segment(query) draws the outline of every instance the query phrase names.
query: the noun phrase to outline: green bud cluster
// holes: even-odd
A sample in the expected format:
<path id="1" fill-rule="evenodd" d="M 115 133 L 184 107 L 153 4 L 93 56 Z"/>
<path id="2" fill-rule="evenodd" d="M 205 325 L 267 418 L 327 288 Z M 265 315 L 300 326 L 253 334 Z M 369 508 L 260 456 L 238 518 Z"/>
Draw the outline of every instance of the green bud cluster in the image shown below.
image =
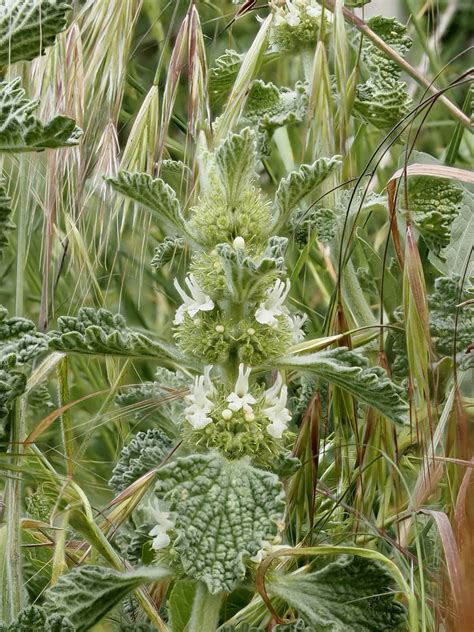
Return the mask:
<path id="1" fill-rule="evenodd" d="M 175 337 L 180 347 L 184 353 L 197 357 L 207 363 L 214 364 L 226 363 L 231 358 L 235 358 L 244 363 L 251 366 L 256 366 L 282 354 L 292 344 L 292 333 L 284 317 L 277 317 L 280 325 L 275 328 L 259 323 L 252 316 L 233 318 L 217 309 L 211 312 L 203 313 L 194 318 L 187 316 L 182 324 L 175 328 Z"/>
<path id="2" fill-rule="evenodd" d="M 269 226 L 271 219 L 271 213 L 269 203 L 257 189 L 252 186 L 242 192 L 237 199 L 229 200 L 217 179 L 213 179 L 213 185 L 210 193 L 200 199 L 198 205 L 191 209 L 192 216 L 189 222 L 190 227 L 197 239 L 203 246 L 212 247 L 219 243 L 232 243 L 236 237 L 241 237 L 251 246 L 258 244 L 262 238 L 262 228 Z"/>
<path id="3" fill-rule="evenodd" d="M 209 415 L 213 422 L 201 429 L 196 430 L 189 424 L 185 424 L 183 428 L 183 444 L 191 449 L 207 450 L 216 449 L 228 458 L 233 460 L 248 456 L 261 467 L 271 467 L 275 460 L 281 452 L 286 439 L 290 434 L 287 430 L 282 437 L 278 439 L 270 435 L 267 429 L 271 422 L 262 412 L 264 407 L 263 388 L 255 385 L 252 392 L 258 401 L 252 408 L 252 414 L 246 413 L 243 409 L 235 411 L 229 409 L 226 398 L 228 394 L 227 389 L 221 386 L 218 390 L 218 395 L 214 398 L 215 407 Z"/>

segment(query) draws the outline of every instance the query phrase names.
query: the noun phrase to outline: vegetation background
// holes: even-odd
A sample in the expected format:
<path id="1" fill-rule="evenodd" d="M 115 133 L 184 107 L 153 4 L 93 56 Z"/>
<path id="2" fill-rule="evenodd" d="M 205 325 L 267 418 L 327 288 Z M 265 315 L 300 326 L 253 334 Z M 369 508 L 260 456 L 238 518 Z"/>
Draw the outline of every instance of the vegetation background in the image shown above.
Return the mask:
<path id="1" fill-rule="evenodd" d="M 129 326 L 171 340 L 173 315 L 179 300 L 172 281 L 187 269 L 188 253 L 180 252 L 168 265 L 157 270 L 150 265 L 157 244 L 164 238 L 163 227 L 143 208 L 116 194 L 104 179 L 122 169 L 155 173 L 162 158 L 181 161 L 190 168 L 188 180 L 169 173 L 184 199 L 192 194 L 197 167 L 195 161 L 199 129 L 209 134 L 209 122 L 225 111 L 236 127 L 241 111 L 235 84 L 236 73 L 219 78 L 214 62 L 230 48 L 244 55 L 254 45 L 267 10 L 261 1 L 235 19 L 241 5 L 228 1 L 196 1 L 204 45 L 199 70 L 176 60 L 180 34 L 190 6 L 188 0 L 75 0 L 67 28 L 41 58 L 9 65 L 4 79 L 20 76 L 28 97 L 40 99 L 39 116 L 45 120 L 58 112 L 72 117 L 85 132 L 78 147 L 2 157 L 3 172 L 8 178 L 14 225 L 0 261 L 0 302 L 14 315 L 29 317 L 42 331 L 54 329 L 59 316 L 76 314 L 81 307 L 103 307 L 124 316 Z M 462 183 L 464 199 L 456 225 L 447 227 L 448 260 L 443 263 L 419 232 L 415 243 L 407 238 L 402 186 L 398 206 L 399 235 L 408 268 L 398 269 L 386 198 L 367 211 L 340 250 L 351 257 L 339 263 L 316 238 L 301 247 L 294 239 L 291 257 L 292 305 L 309 313 L 309 338 L 317 339 L 351 329 L 350 344 L 367 344 L 381 319 L 393 326 L 368 353 L 405 387 L 410 407 L 410 424 L 395 433 L 391 423 L 368 412 L 358 417 L 344 398 L 332 402 L 331 420 L 312 400 L 301 419 L 311 419 L 311 432 L 302 430 L 297 447 L 307 467 L 293 488 L 294 544 L 350 543 L 375 548 L 394 560 L 418 597 L 421 630 L 455 630 L 462 612 L 468 630 L 474 629 L 474 616 L 468 603 L 474 589 L 473 414 L 472 369 L 457 371 L 455 329 L 462 324 L 464 334 L 472 325 L 462 314 L 469 311 L 472 238 L 472 181 Z M 405 162 L 471 169 L 474 155 L 474 138 L 465 125 L 472 113 L 472 77 L 466 71 L 472 60 L 473 7 L 470 0 L 374 2 L 353 11 L 364 20 L 380 13 L 406 22 L 413 44 L 406 58 L 414 74 L 403 73 L 414 107 L 428 95 L 417 75 L 444 91 L 455 111 L 437 98 L 427 114 L 416 115 L 398 143 L 385 129 L 353 117 L 349 80 L 359 61 L 356 48 L 349 51 L 348 40 L 357 30 L 326 41 L 318 70 L 336 76 L 338 98 L 322 89 L 313 93 L 313 116 L 276 131 L 262 166 L 261 181 L 269 193 L 287 172 L 322 155 L 343 154 L 342 178 L 333 187 L 358 179 L 372 156 L 370 191 L 385 196 L 390 179 Z M 69 476 L 88 500 L 97 524 L 107 534 L 113 496 L 108 483 L 122 448 L 135 432 L 163 423 L 159 398 L 117 407 L 116 397 L 124 386 L 154 379 L 154 364 L 144 360 L 54 354 L 32 374 L 42 386 L 24 400 L 27 434 L 44 422 L 28 449 L 8 454 L 8 427 L 0 444 L 0 466 L 5 478 L 23 474 L 21 514 L 25 518 L 23 549 L 26 589 L 34 600 L 64 568 L 80 562 L 88 547 L 56 540 L 35 519 L 60 526 L 56 503 Z M 315 50 L 294 55 L 256 54 L 243 93 L 255 77 L 291 88 L 306 78 Z M 459 274 L 457 309 L 430 302 L 437 277 Z M 346 312 L 334 314 L 334 296 L 342 290 Z M 114 620 L 100 624 L 99 630 L 118 629 Z M 120 506 L 119 524 L 128 519 L 127 506 Z M 343 269 L 352 281 L 339 285 Z M 405 377 L 395 369 L 405 362 Z"/>

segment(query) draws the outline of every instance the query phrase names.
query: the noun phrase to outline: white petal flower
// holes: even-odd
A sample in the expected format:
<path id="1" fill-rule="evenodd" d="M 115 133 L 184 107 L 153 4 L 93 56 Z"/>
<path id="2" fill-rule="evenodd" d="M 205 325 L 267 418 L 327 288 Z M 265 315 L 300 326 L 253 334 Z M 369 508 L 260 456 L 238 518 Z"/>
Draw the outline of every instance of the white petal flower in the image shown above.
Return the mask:
<path id="1" fill-rule="evenodd" d="M 214 407 L 214 403 L 211 398 L 216 393 L 210 377 L 210 373 L 212 366 L 205 366 L 204 375 L 197 376 L 194 383 L 190 388 L 190 394 L 185 397 L 185 402 L 190 405 L 185 408 L 184 413 L 186 420 L 196 429 L 202 429 L 213 421 L 208 415 Z"/>
<path id="2" fill-rule="evenodd" d="M 275 327 L 278 325 L 277 316 L 286 315 L 288 314 L 288 310 L 284 304 L 290 290 L 290 282 L 288 281 L 285 283 L 279 279 L 275 282 L 274 286 L 267 291 L 267 297 L 265 301 L 260 303 L 259 307 L 256 311 L 255 316 L 257 322 Z"/>
<path id="3" fill-rule="evenodd" d="M 320 17 L 321 11 L 318 6 L 309 6 L 306 8 L 306 12 L 308 16 L 316 18 Z"/>
<path id="4" fill-rule="evenodd" d="M 286 18 L 286 21 L 289 26 L 294 27 L 298 26 L 300 23 L 300 17 L 297 11 L 298 10 L 291 9 Z"/>
<path id="5" fill-rule="evenodd" d="M 167 532 L 175 527 L 175 523 L 170 514 L 171 513 L 161 510 L 157 499 L 155 497 L 147 508 L 152 520 L 156 521 L 156 526 L 148 534 L 153 537 L 152 549 L 157 550 L 164 548 L 170 544 L 170 538 Z"/>
<path id="6" fill-rule="evenodd" d="M 190 407 L 185 410 L 185 416 L 188 422 L 192 425 L 195 430 L 200 430 L 204 428 L 212 422 L 212 418 L 208 416 L 205 410 L 199 409 L 194 407 Z"/>
<path id="7" fill-rule="evenodd" d="M 193 274 L 191 274 L 184 280 L 191 294 L 191 297 L 183 290 L 176 279 L 174 282 L 175 287 L 184 302 L 178 309 L 175 316 L 174 323 L 178 325 L 183 323 L 185 315 L 187 312 L 192 319 L 199 311 L 211 311 L 215 306 L 209 295 L 205 294 L 197 282 Z"/>
<path id="8" fill-rule="evenodd" d="M 296 344 L 304 340 L 305 336 L 305 333 L 303 329 L 303 326 L 307 319 L 307 314 L 299 315 L 295 314 L 295 315 L 288 316 L 288 322 L 290 329 L 292 333 L 292 343 Z"/>
<path id="9" fill-rule="evenodd" d="M 287 428 L 287 424 L 291 419 L 291 415 L 289 411 L 286 407 L 287 399 L 287 386 L 282 384 L 282 380 L 279 374 L 273 386 L 265 392 L 265 403 L 269 404 L 262 412 L 271 422 L 266 429 L 270 435 L 278 439 L 282 437 L 283 433 Z"/>
<path id="10" fill-rule="evenodd" d="M 251 413 L 252 411 L 251 405 L 256 404 L 256 399 L 249 392 L 249 377 L 252 369 L 249 366 L 246 370 L 241 362 L 239 366 L 239 374 L 235 384 L 234 392 L 233 392 L 227 397 L 227 401 L 229 404 L 229 409 L 236 411 L 243 409 L 245 413 Z"/>

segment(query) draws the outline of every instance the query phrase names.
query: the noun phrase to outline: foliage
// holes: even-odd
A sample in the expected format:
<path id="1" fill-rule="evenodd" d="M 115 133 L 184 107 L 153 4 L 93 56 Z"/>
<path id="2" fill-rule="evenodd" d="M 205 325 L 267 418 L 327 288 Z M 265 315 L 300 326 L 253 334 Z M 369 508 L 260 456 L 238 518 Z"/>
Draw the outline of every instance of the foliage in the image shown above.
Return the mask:
<path id="1" fill-rule="evenodd" d="M 372 630 L 376 632 L 401 630 L 405 628 L 406 623 L 404 606 L 394 599 L 392 580 L 385 570 L 373 562 L 359 557 L 344 556 L 312 572 L 281 576 L 276 575 L 267 585 L 270 593 L 281 598 L 298 610 L 308 625 L 316 627 L 322 626 L 330 632 L 341 632 L 348 629 L 359 632 Z"/>
<path id="2" fill-rule="evenodd" d="M 0 151 L 5 153 L 20 152 L 41 151 L 47 148 L 54 148 L 77 145 L 82 132 L 71 118 L 63 116 L 58 116 L 45 124 L 35 118 L 33 112 L 38 108 L 39 102 L 25 99 L 25 92 L 20 86 L 21 80 L 17 78 L 10 82 L 0 82 Z"/>
<path id="3" fill-rule="evenodd" d="M 131 441 L 122 451 L 119 459 L 114 468 L 112 477 L 109 482 L 110 487 L 118 494 L 139 478 L 154 468 L 158 467 L 169 453 L 173 445 L 167 435 L 158 429 L 151 429 L 145 432 L 138 432 Z"/>
<path id="4" fill-rule="evenodd" d="M 31 606 L 21 611 L 17 620 L 9 626 L 5 626 L 0 623 L 0 632 L 32 632 L 32 630 L 44 632 L 75 632 L 76 628 L 72 624 L 67 617 L 60 615 L 49 615 L 45 609 L 35 606 Z"/>
<path id="5" fill-rule="evenodd" d="M 57 34 L 65 28 L 67 14 L 70 8 L 70 4 L 63 0 L 11 0 L 3 3 L 0 9 L 0 62 L 2 66 L 22 60 L 30 60 L 42 54 L 47 46 L 54 44 Z"/>
<path id="6" fill-rule="evenodd" d="M 124 318 L 120 314 L 115 315 L 104 309 L 84 308 L 80 309 L 77 317 L 61 317 L 58 321 L 58 330 L 51 331 L 49 335 L 49 344 L 51 348 L 60 351 L 79 353 L 90 355 L 103 354 L 143 357 L 161 357 L 165 359 L 170 358 L 174 352 L 171 346 L 151 339 L 141 333 L 127 328 Z"/>
<path id="7" fill-rule="evenodd" d="M 88 630 L 96 623 L 115 605 L 132 590 L 144 583 L 154 580 L 165 578 L 169 573 L 168 569 L 159 568 L 135 570 L 129 573 L 120 573 L 111 569 L 97 566 L 84 566 L 62 575 L 57 584 L 48 590 L 45 595 L 45 606 L 46 612 L 60 616 L 67 616 L 77 632 L 84 632 Z"/>
<path id="8" fill-rule="evenodd" d="M 196 455 L 179 459 L 159 470 L 156 491 L 158 497 L 168 502 L 170 509 L 177 514 L 175 546 L 185 571 L 190 576 L 204 581 L 212 593 L 232 590 L 245 575 L 244 560 L 256 554 L 263 541 L 270 541 L 278 535 L 278 523 L 282 520 L 284 507 L 282 486 L 275 475 L 256 469 L 244 461 L 229 461 L 212 453 L 208 455 Z"/>
<path id="9" fill-rule="evenodd" d="M 362 402 L 374 407 L 388 418 L 399 423 L 403 423 L 407 411 L 406 404 L 401 395 L 403 391 L 391 382 L 382 367 L 369 367 L 366 358 L 341 346 L 334 350 L 298 356 L 277 359 L 276 362 L 279 366 L 287 368 L 299 368 L 308 370 L 349 392 Z"/>
<path id="10" fill-rule="evenodd" d="M 468 467 L 472 454 L 472 183 L 473 143 L 468 131 L 473 96 L 464 48 L 470 24 L 464 7 L 439 6 L 434 20 L 431 3 L 404 3 L 404 25 L 390 16 L 366 17 L 365 0 L 293 0 L 200 2 L 111 1 L 0 0 L 0 151 L 3 155 L 0 184 L 0 355 L 0 627 L 2 631 L 158 630 L 162 632 L 384 630 L 467 632 L 472 628 L 461 588 L 472 585 Z"/>

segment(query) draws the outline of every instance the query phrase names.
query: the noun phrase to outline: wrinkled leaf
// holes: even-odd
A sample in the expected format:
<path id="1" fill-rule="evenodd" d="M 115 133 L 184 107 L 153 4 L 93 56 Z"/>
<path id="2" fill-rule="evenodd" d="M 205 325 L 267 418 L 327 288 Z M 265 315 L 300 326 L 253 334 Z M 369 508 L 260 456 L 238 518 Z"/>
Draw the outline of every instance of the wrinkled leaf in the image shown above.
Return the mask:
<path id="1" fill-rule="evenodd" d="M 233 85 L 239 71 L 243 56 L 233 50 L 229 49 L 222 55 L 216 59 L 214 66 L 210 68 L 209 75 L 209 92 L 212 100 L 217 103 L 225 99 Z"/>
<path id="2" fill-rule="evenodd" d="M 150 264 L 157 270 L 161 269 L 165 265 L 180 255 L 183 251 L 185 247 L 185 242 L 183 238 L 177 237 L 166 237 L 155 249 L 153 258 Z"/>
<path id="3" fill-rule="evenodd" d="M 142 568 L 128 573 L 121 573 L 110 568 L 95 566 L 81 566 L 60 577 L 57 584 L 45 592 L 44 607 L 49 616 L 53 614 L 67 616 L 75 628 L 76 632 L 85 632 L 102 619 L 107 613 L 112 608 L 124 598 L 128 593 L 144 584 L 165 579 L 171 575 L 171 571 L 167 568 L 159 567 Z"/>
<path id="4" fill-rule="evenodd" d="M 38 101 L 31 101 L 25 98 L 25 91 L 20 87 L 21 80 L 17 78 L 10 82 L 0 82 L 0 152 L 20 152 L 41 151 L 47 148 L 57 148 L 77 145 L 82 132 L 76 125 L 73 119 L 63 116 L 58 116 L 45 124 L 34 117 L 33 113 L 38 107 Z"/>
<path id="5" fill-rule="evenodd" d="M 6 190 L 6 182 L 4 178 L 0 176 L 0 260 L 2 257 L 2 249 L 8 244 L 8 232 L 15 227 L 14 226 L 10 219 L 11 213 L 11 200 L 8 196 Z"/>
<path id="6" fill-rule="evenodd" d="M 127 446 L 123 448 L 118 461 L 113 470 L 113 474 L 109 482 L 109 486 L 113 489 L 115 493 L 119 493 L 125 489 L 135 481 L 154 468 L 159 466 L 170 452 L 173 446 L 172 442 L 166 434 L 159 429 L 154 428 L 146 431 L 137 433 Z"/>
<path id="7" fill-rule="evenodd" d="M 47 350 L 47 340 L 44 334 L 37 332 L 33 322 L 19 317 L 8 318 L 7 310 L 0 305 L 0 432 L 13 402 L 15 398 L 19 396 L 25 391 L 27 377 L 29 373 L 31 362 L 38 356 Z"/>
<path id="8" fill-rule="evenodd" d="M 295 573 L 287 575 L 276 575 L 266 582 L 267 590 L 271 595 L 279 597 L 295 610 L 314 629 L 331 632 L 393 632 L 406 629 L 406 611 L 402 604 L 394 599 L 394 582 L 386 570 L 379 564 L 361 557 L 342 556 L 318 570 L 307 573 Z"/>
<path id="9" fill-rule="evenodd" d="M 341 164 L 339 155 L 331 158 L 320 158 L 310 165 L 301 165 L 299 169 L 290 173 L 289 175 L 282 179 L 278 187 L 275 198 L 275 205 L 276 215 L 275 222 L 277 226 L 281 226 L 288 219 L 289 215 L 307 195 L 313 191 L 317 187 Z"/>
<path id="10" fill-rule="evenodd" d="M 231 591 L 245 575 L 245 561 L 260 549 L 262 541 L 272 541 L 278 533 L 278 523 L 282 521 L 284 508 L 284 494 L 282 485 L 274 474 L 254 468 L 245 460 L 229 461 L 215 453 L 180 458 L 158 470 L 156 493 L 168 503 L 170 511 L 177 514 L 176 527 L 177 537 L 173 545 L 177 551 L 186 574 L 205 583 L 212 594 L 222 591 Z"/>
<path id="11" fill-rule="evenodd" d="M 408 210 L 411 218 L 423 237 L 428 247 L 438 256 L 442 255 L 442 250 L 449 245 L 451 236 L 451 227 L 461 208 L 464 193 L 462 188 L 459 184 L 445 179 L 426 176 L 413 176 L 408 179 Z M 399 199 L 403 205 L 404 197 L 403 192 Z"/>
<path id="12" fill-rule="evenodd" d="M 64 0 L 3 0 L 0 4 L 0 65 L 6 65 L 22 60 L 30 60 L 42 54 L 45 48 L 54 44 L 57 34 L 65 29 L 66 23 L 66 17 L 71 5 Z"/>
<path id="13" fill-rule="evenodd" d="M 125 171 L 120 171 L 116 178 L 108 178 L 107 181 L 115 190 L 150 209 L 156 213 L 161 221 L 163 221 L 172 232 L 177 229 L 186 234 L 187 230 L 186 222 L 182 214 L 180 204 L 174 190 L 160 178 L 153 179 L 149 174 L 143 173 L 132 173 Z"/>
<path id="14" fill-rule="evenodd" d="M 31 606 L 22 610 L 15 622 L 8 626 L 0 624 L 0 632 L 75 632 L 76 629 L 65 615 L 49 615 L 44 609 L 37 606 Z"/>
<path id="15" fill-rule="evenodd" d="M 252 181 L 255 177 L 256 161 L 255 150 L 255 138 L 253 133 L 250 128 L 246 128 L 238 134 L 229 134 L 217 149 L 214 154 L 214 158 L 220 179 L 224 187 L 228 204 L 237 203 L 243 191 L 247 189 Z"/>
<path id="16" fill-rule="evenodd" d="M 133 330 L 127 327 L 124 318 L 120 315 L 115 315 L 105 309 L 81 308 L 77 317 L 63 316 L 58 319 L 58 330 L 49 332 L 49 346 L 58 351 L 80 353 L 94 355 L 104 354 L 131 357 L 160 357 L 166 359 L 173 357 L 179 358 L 181 354 L 170 345 L 153 340 L 144 334 Z"/>
<path id="17" fill-rule="evenodd" d="M 310 371 L 322 378 L 348 392 L 360 401 L 376 409 L 389 419 L 398 423 L 404 423 L 407 410 L 407 405 L 402 398 L 403 390 L 389 379 L 384 369 L 380 367 L 370 367 L 366 358 L 359 354 L 344 347 L 340 347 L 332 350 L 298 356 L 290 356 L 274 361 L 282 368 Z"/>

